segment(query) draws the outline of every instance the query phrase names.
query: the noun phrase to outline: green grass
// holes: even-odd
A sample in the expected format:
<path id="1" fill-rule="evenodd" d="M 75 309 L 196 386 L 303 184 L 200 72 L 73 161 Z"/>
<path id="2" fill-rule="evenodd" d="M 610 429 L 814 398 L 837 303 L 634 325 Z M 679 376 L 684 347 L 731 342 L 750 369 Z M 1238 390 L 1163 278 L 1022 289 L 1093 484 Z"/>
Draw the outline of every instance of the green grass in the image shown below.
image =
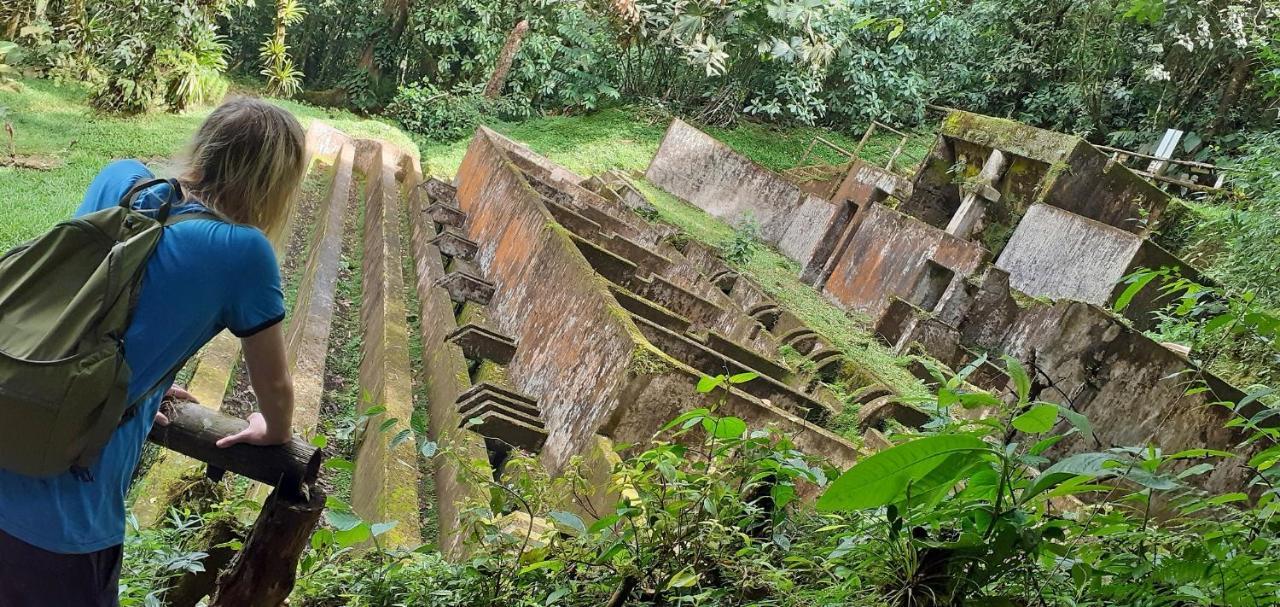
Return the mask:
<path id="1" fill-rule="evenodd" d="M 650 121 L 627 109 L 614 108 L 587 115 L 546 117 L 517 123 L 495 123 L 487 125 L 512 139 L 529 144 L 532 148 L 577 173 L 588 175 L 614 168 L 643 170 L 656 151 L 666 126 L 666 120 Z M 467 137 L 453 142 L 420 142 L 424 173 L 451 179 L 460 164 L 471 137 Z"/>
<path id="2" fill-rule="evenodd" d="M 610 108 L 590 115 L 556 116 L 513 123 L 495 122 L 487 126 L 530 147 L 575 172 L 588 176 L 613 168 L 644 171 L 659 145 L 671 117 L 635 108 Z M 851 152 L 862 136 L 811 127 L 781 127 L 750 122 L 742 122 L 734 128 L 702 127 L 705 131 L 754 161 L 774 171 L 781 171 L 798 165 L 813 137 L 818 135 Z M 425 173 L 444 178 L 452 177 L 460 164 L 470 137 L 450 142 L 418 141 Z M 878 131 L 864 146 L 860 158 L 883 165 L 898 144 L 898 136 Z M 904 169 L 913 166 L 928 153 L 933 140 L 932 133 L 912 134 L 895 165 Z M 845 156 L 817 144 L 813 153 L 826 163 L 843 163 Z M 809 160 L 804 164 L 814 164 L 818 160 Z"/>
<path id="3" fill-rule="evenodd" d="M 113 117 L 94 113 L 87 105 L 88 89 L 74 84 L 58 85 L 46 80 L 24 80 L 21 92 L 0 90 L 0 106 L 8 109 L 7 120 L 13 124 L 18 155 L 51 156 L 61 165 L 49 171 L 0 167 L 0 193 L 6 205 L 0 215 L 0 250 L 5 250 L 46 230 L 53 224 L 68 217 L 79 204 L 88 185 L 103 166 L 115 159 L 136 158 L 153 165 L 159 165 L 179 153 L 211 108 L 202 108 L 179 114 L 155 114 L 137 117 Z M 314 119 L 321 119 L 352 135 L 387 139 L 416 154 L 418 149 L 409 138 L 390 124 L 361 118 L 348 113 L 325 110 L 290 101 L 271 100 L 295 113 L 306 127 Z"/>

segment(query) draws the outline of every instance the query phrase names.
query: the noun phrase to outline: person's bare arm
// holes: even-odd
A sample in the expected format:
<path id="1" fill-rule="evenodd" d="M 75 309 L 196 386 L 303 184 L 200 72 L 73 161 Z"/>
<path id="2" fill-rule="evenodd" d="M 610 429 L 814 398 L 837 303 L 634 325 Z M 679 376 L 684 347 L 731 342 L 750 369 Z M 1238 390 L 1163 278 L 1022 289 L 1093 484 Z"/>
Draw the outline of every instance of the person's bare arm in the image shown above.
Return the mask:
<path id="1" fill-rule="evenodd" d="M 240 432 L 219 440 L 217 446 L 226 447 L 239 443 L 258 445 L 276 445 L 288 442 L 292 437 L 292 418 L 294 410 L 294 398 L 293 383 L 287 364 L 282 323 L 278 323 L 242 340 L 243 351 L 251 385 L 259 403 L 260 412 L 252 414 L 249 419 L 249 426 Z"/>

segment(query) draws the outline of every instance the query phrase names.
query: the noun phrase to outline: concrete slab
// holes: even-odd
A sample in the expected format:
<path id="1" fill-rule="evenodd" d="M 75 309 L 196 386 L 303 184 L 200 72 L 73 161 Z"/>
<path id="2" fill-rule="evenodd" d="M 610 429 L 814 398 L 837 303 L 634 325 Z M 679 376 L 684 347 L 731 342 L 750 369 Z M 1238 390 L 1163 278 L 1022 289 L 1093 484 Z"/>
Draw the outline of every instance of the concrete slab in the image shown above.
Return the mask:
<path id="1" fill-rule="evenodd" d="M 860 213 L 848 246 L 835 264 L 832 272 L 824 287 L 824 293 L 846 308 L 862 312 L 876 318 L 883 312 L 890 296 L 910 298 L 922 283 L 932 283 L 930 272 L 939 268 L 961 277 L 971 275 L 979 269 L 987 254 L 981 245 L 958 239 L 940 229 L 881 205 L 872 205 Z"/>
<path id="2" fill-rule="evenodd" d="M 1143 241 L 1141 237 L 1128 232 L 1049 205 L 1039 204 L 1029 208 L 994 265 L 1009 274 L 1010 287 L 1034 297 L 1077 300 L 1100 305 L 1107 303 L 1121 278 L 1126 275 Z"/>
<path id="3" fill-rule="evenodd" d="M 381 144 L 370 165 L 365 213 L 361 314 L 362 354 L 359 376 L 360 392 L 368 397 L 356 406 L 366 408 L 378 405 L 386 408 L 384 412 L 372 418 L 357 447 L 352 486 L 352 507 L 366 520 L 376 522 L 397 521 L 398 525 L 380 539 L 384 547 L 414 548 L 421 543 L 418 494 L 419 474 L 416 449 L 413 440 L 393 445 L 392 440 L 400 431 L 409 429 L 413 413 L 412 381 L 409 358 L 409 338 L 405 307 L 400 224 L 402 209 L 398 185 L 395 179 L 401 154 L 389 144 Z M 382 424 L 390 419 L 397 421 L 383 432 Z"/>
<path id="4" fill-rule="evenodd" d="M 467 260 L 472 260 L 479 245 L 455 229 L 444 229 L 431 242 L 442 254 Z"/>
<path id="5" fill-rule="evenodd" d="M 677 118 L 671 123 L 646 173 L 646 178 L 655 185 L 731 224 L 736 224 L 750 217 L 759 224 L 762 238 L 802 265 L 808 263 L 814 249 L 838 211 L 838 206 L 806 193 L 789 181 L 742 156 L 708 135 Z"/>
<path id="6" fill-rule="evenodd" d="M 517 343 L 510 337 L 503 335 L 477 324 L 465 324 L 446 336 L 447 341 L 460 347 L 467 358 L 473 360 L 489 360 L 501 365 L 507 365 L 517 352 Z"/>

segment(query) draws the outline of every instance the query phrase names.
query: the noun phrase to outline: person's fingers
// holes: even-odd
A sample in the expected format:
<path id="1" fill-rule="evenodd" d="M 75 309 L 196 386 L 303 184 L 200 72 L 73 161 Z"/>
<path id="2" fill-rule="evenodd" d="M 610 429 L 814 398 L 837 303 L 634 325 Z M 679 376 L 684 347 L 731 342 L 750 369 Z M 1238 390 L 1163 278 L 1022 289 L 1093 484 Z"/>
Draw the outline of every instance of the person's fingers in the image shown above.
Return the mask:
<path id="1" fill-rule="evenodd" d="M 175 386 L 168 390 L 167 395 L 186 401 L 199 403 L 198 399 L 185 389 Z"/>
<path id="2" fill-rule="evenodd" d="M 161 426 L 169 426 L 170 422 L 169 418 L 164 414 L 158 411 L 155 415 L 154 424 Z"/>
<path id="3" fill-rule="evenodd" d="M 216 446 L 220 448 L 224 448 L 248 441 L 253 433 L 252 428 L 247 428 L 237 433 L 220 439 L 216 442 Z"/>

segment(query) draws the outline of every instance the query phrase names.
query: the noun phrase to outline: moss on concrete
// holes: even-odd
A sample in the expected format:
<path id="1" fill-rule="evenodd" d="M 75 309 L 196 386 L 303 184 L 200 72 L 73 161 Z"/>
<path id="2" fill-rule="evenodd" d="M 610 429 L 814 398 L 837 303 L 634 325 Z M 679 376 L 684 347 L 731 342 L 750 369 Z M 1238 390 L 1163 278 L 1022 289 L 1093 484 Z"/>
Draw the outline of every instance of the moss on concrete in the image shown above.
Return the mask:
<path id="1" fill-rule="evenodd" d="M 1084 142 L 1078 137 L 1041 129 L 1012 120 L 953 110 L 943 119 L 941 133 L 946 136 L 1008 151 L 1017 155 L 1045 162 L 1057 162 L 1067 158 L 1075 148 Z"/>
<path id="2" fill-rule="evenodd" d="M 489 383 L 500 386 L 511 388 L 506 367 L 490 360 L 482 360 L 478 366 L 474 374 L 474 383 Z"/>
<path id="3" fill-rule="evenodd" d="M 677 361 L 673 358 L 641 337 L 641 340 L 632 351 L 628 367 L 628 372 L 634 375 L 656 375 L 665 373 L 675 368 Z"/>
<path id="4" fill-rule="evenodd" d="M 866 375 L 907 395 L 925 395 L 928 391 L 903 368 L 903 362 L 875 339 L 870 319 L 862 315 L 844 311 L 828 301 L 816 289 L 799 281 L 800 269 L 797 264 L 772 248 L 760 246 L 739 270 L 755 281 L 783 307 L 829 341 Z M 655 187 L 645 179 L 636 184 L 655 206 L 662 219 L 677 226 L 692 238 L 717 250 L 733 236 L 733 229 L 725 223 Z"/>

